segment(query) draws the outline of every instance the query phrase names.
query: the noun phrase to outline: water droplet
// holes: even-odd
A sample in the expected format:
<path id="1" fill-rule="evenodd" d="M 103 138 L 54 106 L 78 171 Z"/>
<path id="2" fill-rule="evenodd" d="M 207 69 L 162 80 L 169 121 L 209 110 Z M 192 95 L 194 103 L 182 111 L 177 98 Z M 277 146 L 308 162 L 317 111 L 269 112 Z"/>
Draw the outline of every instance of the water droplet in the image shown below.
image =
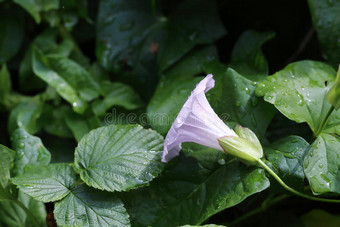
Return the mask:
<path id="1" fill-rule="evenodd" d="M 233 85 L 235 89 L 237 86 L 237 84 L 235 83 Z"/>
<path id="2" fill-rule="evenodd" d="M 250 94 L 250 89 L 246 87 L 245 90 L 246 93 L 249 94 Z"/>
<path id="3" fill-rule="evenodd" d="M 20 144 L 19 142 L 19 146 L 18 144 L 19 148 L 25 148 L 25 143 L 21 142 Z"/>
<path id="4" fill-rule="evenodd" d="M 285 82 L 286 82 L 290 81 L 287 79 L 282 80 Z"/>
<path id="5" fill-rule="evenodd" d="M 197 37 L 198 33 L 196 30 L 195 32 L 190 35 L 189 38 L 192 42 L 196 37 Z"/>
<path id="6" fill-rule="evenodd" d="M 223 165 L 225 165 L 226 161 L 225 163 L 225 159 L 221 158 L 222 159 L 218 159 L 217 163 L 218 161 L 218 164 Z"/>
<path id="7" fill-rule="evenodd" d="M 77 102 L 73 102 L 72 105 L 73 107 L 77 107 L 78 105 L 78 103 Z"/>
<path id="8" fill-rule="evenodd" d="M 273 76 L 269 76 L 268 79 L 270 82 L 276 82 L 276 78 Z"/>
<path id="9" fill-rule="evenodd" d="M 324 167 L 323 166 L 323 164 L 321 163 L 317 166 L 320 168 Z"/>
<path id="10" fill-rule="evenodd" d="M 320 175 L 322 179 L 326 182 L 329 187 L 330 185 L 331 180 L 324 174 L 322 174 Z"/>
<path id="11" fill-rule="evenodd" d="M 236 101 L 236 105 L 235 103 L 236 107 L 240 107 L 241 106 L 241 102 L 240 101 Z"/>
<path id="12" fill-rule="evenodd" d="M 273 96 L 267 96 L 266 99 L 268 100 L 272 100 Z"/>
<path id="13" fill-rule="evenodd" d="M 313 157 L 313 151 L 310 152 L 310 157 Z"/>
<path id="14" fill-rule="evenodd" d="M 296 143 L 300 140 L 297 139 L 293 139 L 292 138 L 291 143 Z"/>
<path id="15" fill-rule="evenodd" d="M 307 159 L 304 163 L 304 168 L 307 169 L 309 165 L 309 161 Z"/>
<path id="16" fill-rule="evenodd" d="M 259 87 L 264 88 L 267 86 L 263 83 L 261 83 L 260 82 Z"/>

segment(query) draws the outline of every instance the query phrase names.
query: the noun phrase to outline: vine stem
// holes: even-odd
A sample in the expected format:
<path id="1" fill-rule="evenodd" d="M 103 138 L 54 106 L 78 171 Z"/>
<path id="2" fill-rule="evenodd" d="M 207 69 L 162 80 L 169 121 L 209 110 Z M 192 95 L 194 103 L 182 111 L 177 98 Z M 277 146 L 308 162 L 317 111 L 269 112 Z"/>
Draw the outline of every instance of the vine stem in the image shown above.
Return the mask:
<path id="1" fill-rule="evenodd" d="M 282 181 L 282 179 L 270 168 L 261 160 L 259 158 L 258 163 L 266 170 L 277 180 L 279 184 L 285 188 L 285 189 L 298 196 L 311 200 L 322 202 L 336 203 L 340 203 L 340 200 L 323 198 L 316 197 L 307 195 L 300 192 L 290 187 Z"/>
<path id="2" fill-rule="evenodd" d="M 316 138 L 321 132 L 325 126 L 328 120 L 330 115 L 331 115 L 334 110 L 334 106 L 332 105 L 328 111 L 321 124 L 317 131 L 315 132 L 313 136 Z"/>
<path id="3" fill-rule="evenodd" d="M 80 54 L 83 52 L 81 50 L 77 43 L 72 36 L 62 25 L 59 25 L 57 26 L 60 34 L 63 39 L 67 39 L 71 41 L 74 45 L 74 50 Z"/>

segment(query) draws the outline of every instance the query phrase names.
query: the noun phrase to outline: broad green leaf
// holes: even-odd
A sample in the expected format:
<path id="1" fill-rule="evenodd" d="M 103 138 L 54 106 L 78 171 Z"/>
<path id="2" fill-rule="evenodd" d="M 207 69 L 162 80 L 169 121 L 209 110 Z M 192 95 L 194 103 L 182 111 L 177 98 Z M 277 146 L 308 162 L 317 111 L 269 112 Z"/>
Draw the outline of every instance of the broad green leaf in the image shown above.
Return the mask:
<path id="1" fill-rule="evenodd" d="M 99 96 L 98 90 L 98 86 L 87 71 L 80 65 L 74 61 L 63 56 L 52 54 L 54 55 L 47 55 L 46 57 L 52 70 L 56 72 L 61 77 L 71 85 L 79 94 L 80 98 L 81 98 L 87 101 L 90 101 Z"/>
<path id="2" fill-rule="evenodd" d="M 207 225 L 184 225 L 180 227 L 201 227 L 199 226 L 204 227 L 226 227 L 222 225 L 209 224 L 205 224 Z"/>
<path id="3" fill-rule="evenodd" d="M 2 103 L 6 100 L 4 100 L 9 93 L 11 89 L 11 80 L 10 75 L 7 69 L 6 64 L 5 64 L 1 67 L 0 76 L 0 102 Z"/>
<path id="4" fill-rule="evenodd" d="M 328 192 L 333 192 L 340 193 L 340 170 L 339 172 L 340 164 L 340 142 L 339 135 L 325 133 L 321 133 L 314 142 L 304 160 L 304 170 L 312 190 L 314 194 L 320 194 Z"/>
<path id="5" fill-rule="evenodd" d="M 104 226 L 114 226 L 121 227 L 130 226 L 129 220 L 129 216 L 124 207 L 122 202 L 112 193 L 104 192 L 90 188 L 84 185 L 78 185 L 72 189 L 70 194 L 60 201 L 56 203 L 54 213 L 58 226 Z"/>
<path id="6" fill-rule="evenodd" d="M 266 189 L 269 185 L 269 181 L 266 177 L 263 169 L 252 166 L 248 166 L 233 159 L 229 158 L 219 151 L 190 144 L 186 148 L 182 149 L 182 153 L 179 158 L 174 160 L 169 164 L 169 168 L 164 171 L 161 176 L 153 181 L 150 186 L 124 193 L 122 199 L 130 214 L 133 225 L 138 226 L 179 226 L 185 224 L 199 225 L 213 215 L 225 209 L 233 206 L 241 202 L 249 196 Z"/>
<path id="7" fill-rule="evenodd" d="M 163 138 L 157 132 L 150 130 L 146 130 L 137 125 L 110 125 L 110 126 L 99 128 L 92 131 L 81 139 L 75 151 L 75 165 L 77 170 L 80 174 L 82 180 L 90 186 L 100 189 L 110 191 L 123 191 L 127 190 L 148 184 L 153 178 L 159 174 L 163 166 L 160 160 L 160 151 L 162 150 Z"/>
<path id="8" fill-rule="evenodd" d="M 197 83 L 203 78 L 199 77 L 193 77 L 203 72 L 201 65 L 217 58 L 217 53 L 214 47 L 210 46 L 193 52 L 165 73 L 165 74 L 161 79 L 153 96 L 147 108 L 147 113 L 152 127 L 161 134 L 166 134 L 175 118 Z"/>
<path id="9" fill-rule="evenodd" d="M 11 112 L 9 118 L 8 129 L 11 134 L 16 128 L 23 128 L 28 132 L 32 134 L 33 134 L 38 131 L 39 128 L 37 122 L 42 110 L 43 104 L 41 101 L 36 98 L 27 98 L 20 102 Z"/>
<path id="10" fill-rule="evenodd" d="M 10 9 L 2 6 L 0 10 L 0 64 L 3 64 L 16 55 L 17 51 L 18 52 L 24 37 L 24 23 L 22 14 L 14 7 Z"/>
<path id="11" fill-rule="evenodd" d="M 211 43 L 222 36 L 226 33 L 217 13 L 215 1 L 207 3 L 206 1 L 183 1 L 173 13 L 167 18 L 163 16 L 149 0 L 135 0 L 129 1 L 115 0 L 101 1 L 99 8 L 97 32 L 97 56 L 104 67 L 110 69 L 120 68 L 126 62 L 129 66 L 136 67 L 140 66 L 135 62 L 143 62 L 144 59 L 154 59 L 156 56 L 159 68 L 157 70 L 162 71 L 178 60 L 197 44 L 202 44 Z M 147 67 L 155 67 L 153 64 Z"/>
<path id="12" fill-rule="evenodd" d="M 13 163 L 16 154 L 15 151 L 12 150 L 0 144 L 0 188 L 5 189 L 8 185 L 8 180 L 10 179 L 11 175 L 12 161 Z M 0 191 L 0 201 L 2 197 L 3 196 Z"/>
<path id="13" fill-rule="evenodd" d="M 323 57 L 334 66 L 338 66 L 340 57 L 340 16 L 339 18 L 340 10 L 340 1 L 338 0 L 322 1 L 324 0 L 308 0 L 309 5 L 313 24 L 313 26 L 317 32 L 318 37 L 323 53 Z"/>
<path id="14" fill-rule="evenodd" d="M 58 73 L 51 69 L 49 65 L 48 60 L 37 48 L 34 48 L 33 53 L 33 70 L 36 75 L 47 83 L 51 86 L 55 88 L 61 97 L 62 97 L 70 103 L 71 103 L 75 112 L 82 113 L 85 111 L 87 104 L 78 95 L 76 90 L 62 77 Z"/>
<path id="15" fill-rule="evenodd" d="M 27 194 L 40 201 L 45 202 L 57 201 L 63 198 L 69 194 L 72 187 L 74 187 L 76 175 L 72 168 L 69 164 L 50 164 L 50 165 L 43 167 L 36 168 L 31 171 L 28 171 L 21 175 L 11 178 L 12 182 L 21 190 Z"/>
<path id="16" fill-rule="evenodd" d="M 59 0 L 28 0 L 30 1 L 24 0 L 14 0 L 14 2 L 15 2 L 22 7 L 33 17 L 37 24 L 41 22 L 40 12 L 46 12 L 50 10 L 57 9 L 59 8 Z"/>
<path id="17" fill-rule="evenodd" d="M 335 79 L 335 72 L 333 68 L 324 63 L 313 61 L 302 61 L 290 64 L 280 71 L 269 77 L 258 85 L 258 87 L 256 91 L 259 96 L 264 96 L 264 100 L 275 105 L 276 108 L 288 118 L 299 123 L 306 121 L 315 134 L 319 130 L 322 121 L 330 107 L 330 105 L 326 100 L 327 93 Z"/>
<path id="18" fill-rule="evenodd" d="M 21 191 L 19 190 L 17 200 L 25 206 L 32 214 L 28 215 L 23 208 L 18 205 L 15 201 L 6 201 L 0 203 L 0 226 L 23 227 L 21 226 L 30 227 L 37 227 L 37 225 L 42 226 L 46 226 L 45 219 L 46 221 L 46 211 L 44 203 L 38 201 L 29 196 Z M 30 216 L 34 214 L 34 217 Z"/>
<path id="19" fill-rule="evenodd" d="M 267 158 L 278 172 L 279 176 L 283 179 L 283 181 L 294 188 L 298 187 L 302 188 L 304 183 L 304 178 L 305 178 L 303 166 L 303 158 L 307 153 L 309 148 L 309 144 L 302 138 L 298 136 L 290 136 L 276 141 L 264 150 Z"/>
<path id="20" fill-rule="evenodd" d="M 14 131 L 11 136 L 13 149 L 17 151 L 17 154 L 15 158 L 14 167 L 14 174 L 19 175 L 29 170 L 39 166 L 45 166 L 50 162 L 51 156 L 50 152 L 46 149 L 39 137 L 33 136 L 24 129 L 20 128 Z"/>
<path id="21" fill-rule="evenodd" d="M 231 56 L 231 61 L 229 67 L 233 69 L 245 77 L 253 81 L 259 81 L 265 78 L 268 74 L 268 65 L 265 57 L 261 49 L 262 45 L 274 37 L 275 34 L 271 32 L 265 32 L 261 33 L 251 30 L 246 30 L 240 37 L 234 47 Z"/>
<path id="22" fill-rule="evenodd" d="M 133 110 L 143 106 L 143 102 L 137 93 L 129 86 L 125 84 L 117 82 L 113 83 L 105 81 L 101 83 L 102 96 L 104 96 L 104 100 L 96 100 L 93 102 L 92 109 L 95 115 L 100 116 L 105 114 L 107 110 L 114 106 L 121 106 L 128 110 Z"/>
<path id="23" fill-rule="evenodd" d="M 257 83 L 248 79 L 229 67 L 225 74 L 223 70 L 225 67 L 212 65 L 212 66 L 206 65 L 205 68 L 211 68 L 214 72 L 216 69 L 216 87 L 212 89 L 208 98 L 212 106 L 218 115 L 229 122 L 235 122 L 245 127 L 249 128 L 260 138 L 262 138 L 269 124 L 275 113 L 275 109 L 270 105 L 257 97 L 255 94 L 256 85 Z"/>

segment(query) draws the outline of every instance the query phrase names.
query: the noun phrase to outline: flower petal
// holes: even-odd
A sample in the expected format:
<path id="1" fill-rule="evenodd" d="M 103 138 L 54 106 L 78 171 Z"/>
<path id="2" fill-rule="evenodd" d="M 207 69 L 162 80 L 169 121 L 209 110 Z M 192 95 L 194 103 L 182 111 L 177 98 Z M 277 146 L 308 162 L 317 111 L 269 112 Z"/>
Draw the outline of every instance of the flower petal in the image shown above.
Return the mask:
<path id="1" fill-rule="evenodd" d="M 211 107 L 205 95 L 205 93 L 214 87 L 215 82 L 210 73 L 200 82 L 192 92 L 187 101 L 186 101 L 178 115 L 170 129 L 165 139 L 162 161 L 166 162 L 178 155 L 181 149 L 181 143 L 186 142 L 193 142 L 222 151 L 223 150 L 220 146 L 217 139 L 223 136 L 237 136 L 234 131 L 224 124 L 224 123 L 216 114 Z"/>

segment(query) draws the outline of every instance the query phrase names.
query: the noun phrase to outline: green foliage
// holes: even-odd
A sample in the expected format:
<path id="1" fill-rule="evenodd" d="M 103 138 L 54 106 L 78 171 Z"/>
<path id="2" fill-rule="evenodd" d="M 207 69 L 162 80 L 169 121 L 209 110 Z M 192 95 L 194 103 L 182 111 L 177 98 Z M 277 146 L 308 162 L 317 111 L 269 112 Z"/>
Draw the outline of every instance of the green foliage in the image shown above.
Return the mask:
<path id="1" fill-rule="evenodd" d="M 144 129 L 140 126 L 132 125 L 111 125 L 113 126 L 104 127 L 94 130 L 82 138 L 77 147 L 75 153 L 75 160 L 76 170 L 80 173 L 81 179 L 90 186 L 100 189 L 110 191 L 123 191 L 142 186 L 148 184 L 153 178 L 157 176 L 162 169 L 162 165 L 160 162 L 160 152 L 162 148 L 163 139 L 160 135 L 153 131 Z"/>

